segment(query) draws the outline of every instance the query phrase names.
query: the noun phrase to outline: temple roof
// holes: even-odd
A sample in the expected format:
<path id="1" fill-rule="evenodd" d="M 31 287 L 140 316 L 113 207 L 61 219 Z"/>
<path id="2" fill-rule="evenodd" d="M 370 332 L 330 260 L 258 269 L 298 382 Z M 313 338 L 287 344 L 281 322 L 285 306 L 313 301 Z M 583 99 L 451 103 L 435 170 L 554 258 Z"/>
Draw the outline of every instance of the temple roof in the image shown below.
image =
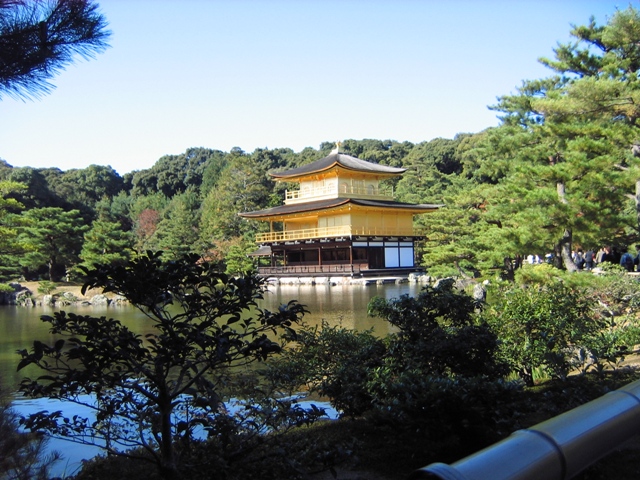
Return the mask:
<path id="1" fill-rule="evenodd" d="M 271 173 L 270 175 L 276 179 L 280 179 L 284 180 L 303 176 L 328 170 L 336 166 L 349 170 L 374 174 L 391 175 L 393 176 L 403 174 L 407 169 L 381 165 L 359 159 L 345 154 L 332 152 L 331 154 L 321 159 L 306 165 L 279 173 Z"/>
<path id="2" fill-rule="evenodd" d="M 310 213 L 342 206 L 350 203 L 359 206 L 384 208 L 413 211 L 419 213 L 436 210 L 442 206 L 438 204 L 410 204 L 392 201 L 373 200 L 369 200 L 350 198 L 335 198 L 329 199 L 288 205 L 284 205 L 258 211 L 239 213 L 240 216 L 247 218 L 257 218 L 270 217 L 308 212 Z"/>

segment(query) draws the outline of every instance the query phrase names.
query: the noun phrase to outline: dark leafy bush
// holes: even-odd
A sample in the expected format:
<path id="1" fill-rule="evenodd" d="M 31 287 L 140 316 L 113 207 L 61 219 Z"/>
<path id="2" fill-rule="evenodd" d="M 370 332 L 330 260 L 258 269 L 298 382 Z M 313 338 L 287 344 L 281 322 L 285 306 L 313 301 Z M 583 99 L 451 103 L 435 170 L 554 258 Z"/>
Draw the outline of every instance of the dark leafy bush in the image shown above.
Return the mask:
<path id="1" fill-rule="evenodd" d="M 33 433 L 21 432 L 19 428 L 19 417 L 3 400 L 0 406 L 0 479 L 43 480 L 50 478 L 49 471 L 55 462 L 59 461 L 61 455 L 57 452 L 46 453 L 47 437 Z"/>
<path id="2" fill-rule="evenodd" d="M 82 290 L 96 288 L 122 295 L 145 314 L 154 330 L 143 338 L 117 320 L 57 312 L 41 319 L 51 325 L 51 333 L 59 338 L 52 346 L 36 340 L 31 351 L 21 350 L 19 369 L 29 365 L 36 365 L 45 373 L 40 378 L 23 380 L 21 390 L 26 396 L 57 398 L 85 406 L 94 413 L 95 419 L 75 415 L 68 419 L 59 412 L 39 412 L 21 420 L 25 428 L 82 443 L 95 443 L 110 453 L 153 463 L 162 478 L 179 478 L 192 469 L 185 460 L 198 443 L 197 430 L 205 431 L 217 443 L 216 454 L 208 455 L 209 466 L 222 478 L 228 466 L 246 457 L 263 443 L 277 438 L 277 434 L 312 422 L 324 413 L 320 410 L 303 411 L 293 400 L 279 399 L 255 381 L 250 395 L 246 389 L 247 382 L 243 382 L 243 396 L 246 400 L 233 409 L 229 407 L 230 398 L 238 392 L 240 373 L 256 362 L 261 362 L 282 350 L 283 332 L 293 333 L 292 327 L 305 313 L 304 307 L 293 301 L 273 312 L 257 308 L 256 300 L 262 297 L 264 282 L 255 276 L 229 277 L 195 255 L 175 261 L 163 261 L 160 252 L 148 252 L 120 265 L 103 265 L 87 271 L 87 281 Z"/>
<path id="3" fill-rule="evenodd" d="M 356 332 L 324 324 L 321 329 L 305 329 L 299 335 L 299 342 L 295 349 L 285 352 L 276 370 L 278 381 L 287 378 L 293 386 L 306 385 L 313 390 L 329 397 L 334 406 L 350 416 L 372 413 L 381 422 L 385 417 L 396 424 L 417 425 L 425 429 L 441 430 L 448 421 L 454 424 L 464 416 L 462 406 L 469 406 L 469 422 L 484 425 L 493 421 L 488 409 L 476 411 L 474 405 L 480 405 L 478 398 L 468 392 L 474 383 L 485 385 L 484 396 L 487 400 L 483 405 L 489 405 L 493 394 L 503 390 L 499 380 L 507 371 L 504 365 L 497 361 L 498 340 L 488 325 L 476 322 L 476 309 L 480 306 L 471 297 L 455 289 L 452 281 L 441 281 L 437 286 L 425 288 L 416 298 L 405 296 L 393 300 L 375 299 L 369 304 L 369 313 L 381 316 L 397 327 L 398 332 L 390 335 L 383 341 L 374 337 L 371 332 Z M 449 417 L 457 411 L 456 418 Z"/>
<path id="4" fill-rule="evenodd" d="M 371 331 L 358 332 L 338 326 L 332 326 L 323 321 L 321 327 L 306 327 L 297 332 L 297 342 L 294 348 L 286 350 L 278 360 L 271 362 L 269 377 L 278 385 L 288 385 L 294 391 L 303 385 L 311 391 L 330 399 L 333 406 L 348 416 L 358 416 L 371 408 L 371 397 L 366 388 L 368 377 L 372 369 L 381 365 L 386 349 L 383 341 L 373 335 Z"/>
<path id="5" fill-rule="evenodd" d="M 389 367 L 398 371 L 414 370 L 433 377 L 464 377 L 483 376 L 495 379 L 499 378 L 506 372 L 505 365 L 497 360 L 498 338 L 489 325 L 478 321 L 475 313 L 479 306 L 478 302 L 465 293 L 454 288 L 453 280 L 448 279 L 439 282 L 436 286 L 424 288 L 416 298 L 405 295 L 393 300 L 375 299 L 369 304 L 369 312 L 385 319 L 399 329 L 398 333 L 390 336 L 386 363 Z"/>

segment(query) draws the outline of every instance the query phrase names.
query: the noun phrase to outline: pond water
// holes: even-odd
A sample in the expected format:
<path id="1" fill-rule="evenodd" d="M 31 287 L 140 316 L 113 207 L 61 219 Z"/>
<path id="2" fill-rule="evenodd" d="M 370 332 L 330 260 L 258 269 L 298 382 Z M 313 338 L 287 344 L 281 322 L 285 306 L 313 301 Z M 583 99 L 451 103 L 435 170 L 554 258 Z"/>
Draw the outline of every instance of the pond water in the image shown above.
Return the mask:
<path id="1" fill-rule="evenodd" d="M 372 328 L 376 335 L 384 336 L 390 332 L 389 324 L 381 319 L 367 316 L 367 303 L 375 296 L 391 299 L 404 294 L 416 295 L 422 287 L 414 284 L 386 284 L 382 285 L 308 286 L 271 286 L 260 303 L 260 307 L 273 310 L 282 304 L 294 299 L 305 305 L 310 313 L 304 316 L 304 321 L 312 325 L 320 324 L 324 320 L 333 326 L 337 324 L 360 331 Z M 0 384 L 6 393 L 14 392 L 25 375 L 34 377 L 41 373 L 37 368 L 27 369 L 17 372 L 16 368 L 20 357 L 16 352 L 20 349 L 30 349 L 35 339 L 49 343 L 54 341 L 47 324 L 40 320 L 41 315 L 51 315 L 56 309 L 49 307 L 28 308 L 24 307 L 0 306 Z M 151 331 L 148 320 L 144 314 L 130 306 L 104 307 L 86 307 L 74 306 L 61 309 L 79 314 L 115 318 L 141 334 Z M 50 448 L 64 452 L 64 460 L 59 462 L 52 473 L 56 475 L 69 475 L 77 471 L 83 458 L 90 458 L 100 452 L 97 448 L 81 446 L 62 441 L 51 441 Z M 35 400 L 15 399 L 12 406 L 22 415 L 44 409 L 57 410 L 48 400 Z"/>
<path id="2" fill-rule="evenodd" d="M 305 305 L 310 313 L 304 316 L 304 321 L 312 325 L 320 324 L 323 319 L 333 325 L 337 324 L 360 331 L 372 328 L 376 335 L 384 336 L 390 332 L 389 324 L 381 319 L 367 316 L 367 305 L 371 298 L 378 296 L 389 299 L 405 294 L 415 295 L 421 286 L 413 284 L 385 284 L 379 285 L 311 286 L 307 285 L 270 287 L 260 305 L 263 308 L 274 310 L 280 305 L 294 299 Z M 105 307 L 77 306 L 55 309 L 51 307 L 37 307 L 33 308 L 9 306 L 0 306 L 0 385 L 7 391 L 14 391 L 23 377 L 37 374 L 38 370 L 24 370 L 17 373 L 16 368 L 20 357 L 16 352 L 20 349 L 30 349 L 35 339 L 53 344 L 54 338 L 49 332 L 49 324 L 41 321 L 41 315 L 51 315 L 58 309 L 83 315 L 102 316 L 118 319 L 135 331 L 144 334 L 152 330 L 144 313 L 130 306 Z"/>

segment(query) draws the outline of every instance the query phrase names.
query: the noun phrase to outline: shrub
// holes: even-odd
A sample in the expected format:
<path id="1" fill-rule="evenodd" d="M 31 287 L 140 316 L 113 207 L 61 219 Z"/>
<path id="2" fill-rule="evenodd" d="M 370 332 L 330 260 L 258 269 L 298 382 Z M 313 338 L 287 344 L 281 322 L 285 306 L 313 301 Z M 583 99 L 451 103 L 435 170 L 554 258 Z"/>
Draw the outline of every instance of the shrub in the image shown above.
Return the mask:
<path id="1" fill-rule="evenodd" d="M 501 339 L 500 353 L 503 358 L 528 386 L 534 384 L 533 372 L 537 368 L 542 368 L 549 375 L 556 378 L 565 378 L 576 364 L 576 354 L 587 339 L 592 337 L 602 330 L 603 326 L 602 322 L 595 321 L 590 314 L 590 306 L 583 291 L 569 288 L 565 284 L 556 282 L 544 287 L 531 286 L 527 287 L 514 286 L 494 292 L 495 301 L 484 317 Z"/>
<path id="2" fill-rule="evenodd" d="M 479 322 L 475 312 L 482 305 L 466 293 L 455 289 L 453 280 L 449 279 L 438 282 L 436 286 L 424 288 L 416 298 L 405 295 L 389 301 L 377 298 L 369 303 L 369 312 L 385 319 L 399 329 L 398 333 L 390 336 L 387 363 L 396 365 L 392 368 L 402 371 L 417 370 L 429 376 L 485 376 L 499 379 L 505 372 L 505 365 L 497 361 L 498 339 L 487 323 Z"/>
<path id="3" fill-rule="evenodd" d="M 48 295 L 55 291 L 57 287 L 55 282 L 50 281 L 46 280 L 47 281 L 39 281 L 38 286 L 37 290 L 39 294 Z"/>
<path id="4" fill-rule="evenodd" d="M 58 452 L 45 453 L 47 438 L 37 434 L 21 432 L 19 428 L 19 417 L 12 409 L 3 402 L 0 406 L 0 479 L 6 479 L 45 480 L 49 478 L 49 469 L 61 458 Z"/>
<path id="5" fill-rule="evenodd" d="M 304 385 L 311 391 L 329 398 L 333 406 L 345 415 L 353 417 L 359 415 L 372 408 L 372 399 L 366 388 L 369 373 L 374 368 L 382 364 L 382 359 L 386 349 L 383 342 L 374 336 L 371 331 L 358 332 L 338 326 L 331 326 L 325 320 L 320 327 L 305 327 L 298 332 L 296 346 L 283 352 L 281 358 L 271 362 L 269 377 L 279 385 L 288 385 L 293 391 Z"/>

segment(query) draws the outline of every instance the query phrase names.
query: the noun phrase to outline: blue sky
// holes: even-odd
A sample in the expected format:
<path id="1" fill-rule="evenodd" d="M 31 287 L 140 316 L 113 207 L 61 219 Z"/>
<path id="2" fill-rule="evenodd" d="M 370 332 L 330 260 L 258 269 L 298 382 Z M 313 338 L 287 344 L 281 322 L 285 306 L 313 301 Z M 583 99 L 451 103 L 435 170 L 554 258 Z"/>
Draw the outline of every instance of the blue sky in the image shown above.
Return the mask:
<path id="1" fill-rule="evenodd" d="M 84 168 L 91 164 L 110 165 L 121 174 L 150 167 L 164 154 L 180 154 L 190 147 L 204 147 L 222 150 L 289 147 L 298 152 L 307 146 L 318 148 L 322 141 L 369 138 L 419 142 L 463 132 L 476 132 L 498 124 L 495 113 L 487 109 L 500 96 L 514 92 L 524 79 L 547 77 L 551 73 L 536 61 L 541 56 L 551 57 L 556 43 L 569 41 L 570 24 L 586 24 L 592 14 L 601 25 L 618 9 L 640 3 L 601 0 L 170 0 L 103 0 L 98 2 L 112 30 L 111 48 L 91 61 L 79 61 L 53 80 L 55 91 L 34 101 L 0 98 L 0 157 L 13 166 Z"/>

